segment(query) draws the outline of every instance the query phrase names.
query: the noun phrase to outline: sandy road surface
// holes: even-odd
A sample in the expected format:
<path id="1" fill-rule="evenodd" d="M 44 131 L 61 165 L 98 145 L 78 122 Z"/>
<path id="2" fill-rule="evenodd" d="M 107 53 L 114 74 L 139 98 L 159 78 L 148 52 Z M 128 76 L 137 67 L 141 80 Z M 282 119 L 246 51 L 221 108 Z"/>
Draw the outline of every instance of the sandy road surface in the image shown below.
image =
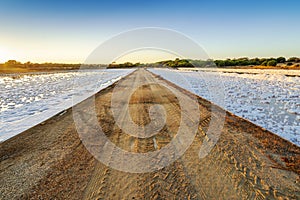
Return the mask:
<path id="1" fill-rule="evenodd" d="M 199 150 L 206 136 L 206 132 L 211 118 L 211 104 L 198 97 L 200 112 L 200 121 L 197 133 L 191 145 L 181 157 L 171 164 L 157 171 L 146 173 L 130 173 L 116 170 L 101 163 L 90 154 L 80 140 L 75 127 L 72 110 L 70 109 L 0 144 L 0 199 L 267 199 L 300 199 L 300 148 L 267 131 L 231 114 L 227 113 L 222 134 L 218 142 L 209 155 L 202 159 L 198 157 Z M 151 121 L 148 113 L 150 106 L 156 103 L 162 105 L 166 111 L 166 124 L 156 135 L 146 138 L 138 138 L 124 132 L 116 123 L 111 110 L 111 100 L 115 84 L 103 90 L 96 95 L 95 104 L 97 119 L 107 137 L 119 147 L 130 152 L 142 153 L 158 151 L 169 143 L 176 134 L 180 126 L 181 110 L 178 100 L 171 91 L 160 85 L 153 82 L 163 80 L 146 71 L 141 69 L 126 77 L 126 87 L 130 87 L 142 80 L 151 82 L 150 84 L 140 87 L 132 94 L 128 107 L 132 120 L 140 126 L 145 126 Z M 78 105 L 82 110 L 87 109 L 88 100 Z M 177 88 L 184 96 L 194 96 L 183 89 Z M 110 155 L 110 160 L 117 160 L 114 149 Z M 121 112 L 120 117 L 126 118 L 126 114 Z M 86 135 L 91 131 L 88 127 L 85 131 Z"/>

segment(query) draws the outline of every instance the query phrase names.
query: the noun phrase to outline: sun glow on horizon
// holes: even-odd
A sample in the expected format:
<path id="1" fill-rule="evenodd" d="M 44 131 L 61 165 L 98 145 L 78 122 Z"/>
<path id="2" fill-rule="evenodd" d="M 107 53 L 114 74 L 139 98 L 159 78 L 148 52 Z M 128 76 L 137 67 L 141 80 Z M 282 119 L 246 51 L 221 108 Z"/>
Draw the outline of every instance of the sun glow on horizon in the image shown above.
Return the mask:
<path id="1" fill-rule="evenodd" d="M 8 50 L 3 47 L 0 47 L 0 63 L 4 63 L 8 60 L 10 60 L 14 58 L 15 57 L 11 55 Z"/>

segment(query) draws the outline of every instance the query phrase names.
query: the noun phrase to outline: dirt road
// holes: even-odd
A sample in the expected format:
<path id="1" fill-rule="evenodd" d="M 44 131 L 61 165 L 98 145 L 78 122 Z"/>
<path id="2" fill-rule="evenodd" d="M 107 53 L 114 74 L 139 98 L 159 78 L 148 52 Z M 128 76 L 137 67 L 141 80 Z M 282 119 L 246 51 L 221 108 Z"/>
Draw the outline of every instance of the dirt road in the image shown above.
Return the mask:
<path id="1" fill-rule="evenodd" d="M 206 132 L 212 116 L 210 103 L 190 93 L 167 82 L 145 70 L 140 69 L 126 77 L 126 87 L 132 87 L 141 80 L 151 83 L 138 88 L 131 96 L 128 107 L 132 120 L 137 124 L 143 127 L 150 123 L 149 110 L 152 104 L 160 104 L 166 109 L 166 123 L 157 135 L 144 138 L 138 138 L 125 132 L 117 125 L 111 109 L 111 101 L 115 84 L 99 92 L 95 98 L 95 107 L 97 120 L 108 139 L 117 146 L 129 152 L 141 153 L 154 152 L 163 148 L 172 141 L 179 129 L 182 116 L 178 98 L 172 92 L 156 82 L 163 81 L 176 89 L 183 95 L 197 98 L 200 111 L 199 117 L 200 121 L 195 138 L 187 150 L 179 159 L 162 169 L 147 173 L 131 173 L 117 170 L 107 166 L 93 157 L 83 144 L 78 135 L 74 121 L 72 108 L 0 144 L 0 199 L 300 199 L 300 148 L 281 138 L 227 112 L 222 133 L 216 145 L 206 158 L 200 159 L 198 155 L 201 146 L 206 138 Z M 88 100 L 78 105 L 82 110 L 88 109 Z M 110 159 L 115 161 L 119 159 L 112 149 Z M 92 125 L 85 129 L 85 135 L 92 131 Z M 121 112 L 120 121 L 128 116 Z"/>

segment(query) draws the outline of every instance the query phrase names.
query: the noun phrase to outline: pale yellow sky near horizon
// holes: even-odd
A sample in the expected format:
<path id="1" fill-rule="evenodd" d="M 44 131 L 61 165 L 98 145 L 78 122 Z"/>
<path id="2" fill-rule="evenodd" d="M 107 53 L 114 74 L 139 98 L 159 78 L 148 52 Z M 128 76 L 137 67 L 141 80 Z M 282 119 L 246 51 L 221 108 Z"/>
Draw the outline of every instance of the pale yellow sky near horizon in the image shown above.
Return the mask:
<path id="1" fill-rule="evenodd" d="M 131 52 L 121 56 L 115 60 L 114 61 L 114 62 L 119 63 L 131 62 L 134 63 L 151 63 L 166 60 L 173 60 L 180 56 L 178 56 L 173 54 L 172 53 L 160 50 L 152 49 L 147 49 L 145 50 L 140 50 Z"/>
<path id="2" fill-rule="evenodd" d="M 122 55 L 111 62 L 122 63 L 126 62 L 139 63 L 151 63 L 166 60 L 173 60 L 179 56 L 176 55 L 169 52 L 157 49 L 148 49 L 144 50 L 143 49 L 135 51 L 126 53 L 127 54 Z M 16 60 L 21 62 L 24 63 L 28 61 L 35 63 L 51 62 L 64 63 L 84 63 L 84 59 L 80 60 L 69 61 L 63 60 L 57 60 L 53 61 L 49 60 L 50 61 L 42 60 L 18 59 L 13 56 L 6 51 L 2 48 L 0 48 L 0 63 L 4 63 L 8 60 Z M 108 63 L 103 63 L 106 64 Z"/>
<path id="3" fill-rule="evenodd" d="M 45 50 L 35 49 L 24 51 L 24 49 L 13 49 L 5 48 L 4 46 L 0 46 L 0 63 L 4 63 L 9 60 L 16 60 L 20 62 L 24 63 L 29 61 L 33 63 L 47 63 L 45 62 L 54 63 L 66 63 L 70 64 L 81 63 L 85 63 L 85 60 L 88 58 L 89 54 L 85 55 L 83 52 L 90 52 L 87 48 L 83 49 L 81 55 L 80 52 L 82 51 L 75 52 L 74 57 L 72 55 L 74 52 L 70 50 L 69 54 L 68 59 L 65 58 L 66 53 L 62 54 L 61 50 L 57 50 L 56 52 L 50 52 Z M 127 62 L 138 63 L 151 63 L 166 60 L 173 60 L 176 58 L 181 57 L 170 52 L 165 51 L 158 49 L 142 49 L 131 52 L 129 52 L 123 55 L 121 55 L 111 62 L 122 63 Z M 251 58 L 258 57 L 271 57 L 269 56 L 240 56 L 243 57 L 247 57 Z M 34 55 L 32 59 L 26 57 L 28 53 Z M 211 58 L 214 59 L 227 59 L 225 58 Z M 95 63 L 98 64 L 110 64 L 108 63 Z M 46 56 L 50 59 L 45 59 Z M 234 57 L 227 57 L 230 58 L 236 58 Z"/>

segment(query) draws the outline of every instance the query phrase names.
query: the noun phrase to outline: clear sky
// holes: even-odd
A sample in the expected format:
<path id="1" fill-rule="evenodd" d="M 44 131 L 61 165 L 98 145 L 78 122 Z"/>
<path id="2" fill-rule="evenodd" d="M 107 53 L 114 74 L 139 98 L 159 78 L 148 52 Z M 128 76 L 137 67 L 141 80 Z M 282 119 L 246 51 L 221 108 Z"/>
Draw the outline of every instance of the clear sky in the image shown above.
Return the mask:
<path id="1" fill-rule="evenodd" d="M 182 1 L 170 0 L 148 1 L 144 0 L 134 1 L 74 1 L 68 0 L 64 1 L 50 0 L 0 0 L 0 62 L 4 62 L 9 59 L 14 59 L 24 62 L 28 61 L 37 62 L 55 62 L 82 63 L 91 52 L 100 44 L 111 37 L 121 32 L 140 27 L 160 27 L 172 29 L 184 33 L 203 47 L 211 58 L 255 57 L 300 56 L 300 11 L 300 0 L 257 0 L 219 1 L 214 0 Z"/>

